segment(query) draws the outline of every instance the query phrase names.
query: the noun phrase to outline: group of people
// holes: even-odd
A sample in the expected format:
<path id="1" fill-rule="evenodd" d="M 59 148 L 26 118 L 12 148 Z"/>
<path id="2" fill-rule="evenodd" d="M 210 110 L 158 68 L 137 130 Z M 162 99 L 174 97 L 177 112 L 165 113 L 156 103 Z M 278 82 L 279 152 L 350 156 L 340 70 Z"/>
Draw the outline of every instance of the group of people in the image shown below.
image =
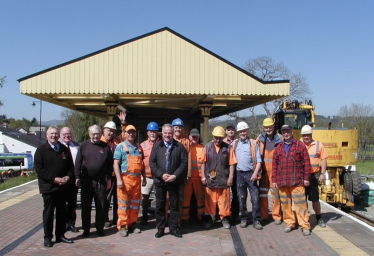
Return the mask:
<path id="1" fill-rule="evenodd" d="M 283 222 L 287 225 L 284 232 L 290 232 L 295 226 L 296 221 L 292 209 L 292 201 L 295 207 L 297 220 L 305 236 L 310 234 L 309 216 L 306 199 L 311 200 L 319 226 L 326 227 L 321 217 L 318 193 L 318 183 L 323 181 L 326 170 L 326 161 L 327 155 L 322 143 L 312 140 L 312 127 L 304 126 L 301 131 L 302 142 L 292 137 L 292 127 L 284 124 L 279 135 L 275 130 L 272 118 L 264 118 L 263 123 L 264 132 L 255 139 L 248 138 L 249 128 L 247 122 L 240 122 L 236 125 L 228 124 L 226 129 L 218 125 L 212 130 L 213 139 L 204 146 L 200 144 L 200 132 L 196 129 L 191 129 L 188 139 L 183 137 L 184 129 L 183 121 L 177 117 L 171 124 L 163 124 L 161 131 L 161 140 L 158 136 L 159 127 L 154 121 L 147 124 L 147 139 L 139 144 L 135 142 L 137 131 L 135 126 L 125 124 L 126 113 L 122 112 L 118 115 L 121 122 L 122 133 L 116 137 L 116 124 L 112 121 L 106 123 L 102 131 L 98 125 L 92 125 L 88 129 L 90 139 L 79 144 L 73 140 L 70 128 L 49 127 L 46 134 L 47 142 L 39 147 L 35 154 L 35 167 L 44 204 L 43 216 L 44 234 L 44 246 L 52 247 L 54 209 L 56 212 L 56 226 L 55 230 L 56 242 L 73 243 L 71 239 L 66 238 L 64 234 L 68 230 L 75 232 L 80 231 L 75 227 L 77 191 L 81 188 L 81 210 L 83 237 L 90 237 L 92 199 L 94 199 L 96 212 L 95 225 L 98 236 L 105 236 L 104 228 L 115 224 L 121 237 L 125 237 L 132 233 L 142 233 L 137 225 L 139 211 L 142 207 L 142 217 L 140 224 L 145 225 L 148 221 L 148 207 L 151 190 L 156 189 L 156 239 L 164 236 L 167 224 L 171 235 L 181 238 L 180 228 L 190 220 L 191 198 L 195 194 L 197 218 L 206 229 L 210 229 L 218 216 L 224 228 L 230 228 L 230 223 L 240 222 L 240 227 L 245 228 L 250 222 L 257 231 L 263 229 L 263 224 L 269 220 L 268 194 L 270 189 L 272 201 L 271 216 L 277 226 Z M 253 211 L 250 217 L 247 208 L 248 190 Z M 110 203 L 113 197 L 112 223 L 109 221 Z M 240 137 L 235 138 L 235 130 Z"/>

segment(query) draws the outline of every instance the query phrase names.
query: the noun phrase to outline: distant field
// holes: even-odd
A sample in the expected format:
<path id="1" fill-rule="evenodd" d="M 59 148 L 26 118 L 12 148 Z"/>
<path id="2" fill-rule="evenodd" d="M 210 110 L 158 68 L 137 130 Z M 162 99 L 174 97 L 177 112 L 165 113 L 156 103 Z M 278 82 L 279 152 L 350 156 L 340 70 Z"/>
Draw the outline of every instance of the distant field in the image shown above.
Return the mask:
<path id="1" fill-rule="evenodd" d="M 369 169 L 371 169 L 371 171 L 370 175 L 374 175 L 374 161 L 366 161 L 364 162 L 360 161 L 355 164 L 356 166 L 356 170 L 360 173 L 364 175 L 366 175 Z"/>

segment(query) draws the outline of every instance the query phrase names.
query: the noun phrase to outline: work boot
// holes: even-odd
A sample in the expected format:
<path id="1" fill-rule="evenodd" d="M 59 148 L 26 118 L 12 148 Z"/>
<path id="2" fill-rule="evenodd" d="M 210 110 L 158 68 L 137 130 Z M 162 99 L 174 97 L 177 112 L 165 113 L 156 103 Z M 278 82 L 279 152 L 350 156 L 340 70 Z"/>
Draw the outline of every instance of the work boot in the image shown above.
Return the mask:
<path id="1" fill-rule="evenodd" d="M 142 213 L 142 219 L 140 223 L 140 225 L 146 225 L 148 220 L 148 212 L 144 211 Z"/>
<path id="2" fill-rule="evenodd" d="M 225 216 L 222 220 L 222 224 L 224 229 L 229 229 L 230 228 L 230 224 L 228 218 L 226 217 Z"/>
<path id="3" fill-rule="evenodd" d="M 323 218 L 320 218 L 318 221 L 318 226 L 322 227 L 320 228 L 325 228 L 326 226 L 325 222 L 321 219 Z"/>
<path id="4" fill-rule="evenodd" d="M 124 227 L 126 226 L 121 226 L 121 228 L 118 233 L 120 233 L 118 234 L 122 237 L 127 237 L 128 235 L 128 230 Z"/>
<path id="5" fill-rule="evenodd" d="M 263 227 L 259 221 L 255 221 L 253 224 L 253 227 L 258 230 L 262 230 L 263 228 Z"/>
<path id="6" fill-rule="evenodd" d="M 283 222 L 280 220 L 276 220 L 274 221 L 275 225 L 279 225 Z"/>
<path id="7" fill-rule="evenodd" d="M 129 233 L 133 233 L 138 234 L 136 233 L 141 233 L 141 230 L 140 229 L 136 227 L 136 223 L 135 222 L 131 224 L 128 229 Z"/>
<path id="8" fill-rule="evenodd" d="M 291 226 L 286 226 L 286 228 L 284 230 L 285 233 L 287 233 L 291 232 L 292 228 Z"/>
<path id="9" fill-rule="evenodd" d="M 212 227 L 213 223 L 213 221 L 211 217 L 209 215 L 209 219 L 208 217 L 207 220 L 204 226 L 205 229 L 210 229 Z"/>
<path id="10" fill-rule="evenodd" d="M 304 236 L 309 236 L 310 234 L 310 230 L 308 229 L 303 229 L 302 232 Z"/>
<path id="11" fill-rule="evenodd" d="M 242 228 L 246 228 L 248 224 L 247 221 L 248 220 L 241 220 L 240 227 Z"/>

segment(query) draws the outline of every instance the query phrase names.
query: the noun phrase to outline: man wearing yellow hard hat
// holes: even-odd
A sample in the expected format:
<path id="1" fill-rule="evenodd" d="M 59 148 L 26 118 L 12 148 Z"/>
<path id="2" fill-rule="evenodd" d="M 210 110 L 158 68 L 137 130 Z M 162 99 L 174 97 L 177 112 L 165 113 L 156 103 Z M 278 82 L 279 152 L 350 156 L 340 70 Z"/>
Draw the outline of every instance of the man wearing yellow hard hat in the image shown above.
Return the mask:
<path id="1" fill-rule="evenodd" d="M 262 121 L 264 132 L 257 137 L 257 141 L 259 142 L 259 148 L 262 160 L 262 176 L 259 183 L 260 195 L 260 212 L 262 221 L 267 221 L 269 216 L 268 212 L 268 195 L 269 187 L 271 192 L 272 200 L 272 217 L 276 225 L 281 225 L 281 208 L 279 194 L 279 188 L 272 187 L 272 181 L 271 177 L 272 173 L 272 162 L 274 150 L 276 146 L 280 143 L 282 139 L 281 135 L 276 132 L 274 122 L 272 118 L 266 118 Z"/>
<path id="2" fill-rule="evenodd" d="M 205 145 L 201 161 L 203 163 L 201 166 L 201 182 L 206 186 L 205 207 L 205 214 L 208 215 L 206 224 L 203 227 L 207 229 L 211 228 L 215 219 L 217 204 L 219 209 L 219 215 L 222 222 L 223 228 L 230 228 L 229 218 L 230 214 L 230 192 L 229 187 L 233 185 L 234 167 L 237 162 L 232 147 L 230 149 L 227 143 L 223 142 L 223 138 L 225 137 L 225 130 L 222 126 L 217 126 L 212 130 L 213 140 Z"/>

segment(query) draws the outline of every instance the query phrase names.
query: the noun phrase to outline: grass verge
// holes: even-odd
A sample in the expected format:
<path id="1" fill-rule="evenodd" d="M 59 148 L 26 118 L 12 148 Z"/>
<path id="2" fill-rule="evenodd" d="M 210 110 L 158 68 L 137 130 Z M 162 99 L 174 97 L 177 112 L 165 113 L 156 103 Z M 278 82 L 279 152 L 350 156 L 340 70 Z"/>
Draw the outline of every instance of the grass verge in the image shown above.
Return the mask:
<path id="1" fill-rule="evenodd" d="M 30 175 L 26 177 L 24 176 L 15 177 L 7 179 L 2 183 L 0 183 L 0 191 L 2 191 L 28 182 L 33 180 L 37 179 L 37 176 L 35 172 L 30 172 Z"/>

